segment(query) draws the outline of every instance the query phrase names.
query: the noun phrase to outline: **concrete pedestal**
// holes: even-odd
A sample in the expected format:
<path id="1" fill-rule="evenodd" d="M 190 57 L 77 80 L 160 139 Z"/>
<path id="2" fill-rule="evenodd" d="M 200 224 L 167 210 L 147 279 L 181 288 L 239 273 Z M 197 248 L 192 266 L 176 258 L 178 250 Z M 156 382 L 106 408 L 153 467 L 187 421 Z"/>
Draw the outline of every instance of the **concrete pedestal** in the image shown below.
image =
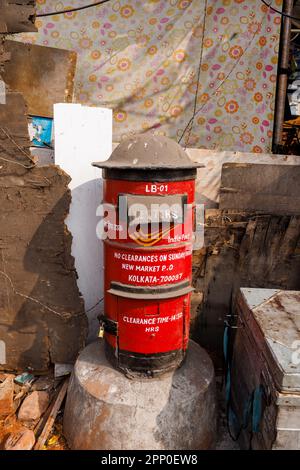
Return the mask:
<path id="1" fill-rule="evenodd" d="M 114 450 L 188 450 L 207 449 L 213 446 L 216 434 L 216 406 L 214 372 L 212 363 L 206 352 L 191 340 L 185 362 L 180 369 L 162 377 L 142 380 L 130 380 L 108 363 L 104 354 L 104 341 L 98 340 L 85 348 L 77 360 L 70 382 L 64 416 L 64 433 L 71 449 Z"/>

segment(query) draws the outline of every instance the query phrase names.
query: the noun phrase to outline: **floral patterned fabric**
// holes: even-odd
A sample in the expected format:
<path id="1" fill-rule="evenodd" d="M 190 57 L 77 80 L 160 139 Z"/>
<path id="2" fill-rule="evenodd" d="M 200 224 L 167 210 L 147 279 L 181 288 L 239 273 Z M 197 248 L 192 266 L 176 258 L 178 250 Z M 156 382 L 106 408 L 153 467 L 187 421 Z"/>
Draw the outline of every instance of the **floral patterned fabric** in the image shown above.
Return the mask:
<path id="1" fill-rule="evenodd" d="M 193 113 L 204 24 L 202 60 L 196 107 L 197 111 L 191 132 L 186 132 L 181 142 L 187 146 L 215 149 L 260 152 L 270 152 L 272 135 L 281 16 L 267 7 L 259 0 L 112 0 L 104 5 L 77 12 L 37 19 L 38 33 L 18 34 L 15 39 L 49 46 L 74 50 L 78 53 L 78 60 L 75 90 L 75 100 L 83 104 L 105 106 L 114 109 L 114 141 L 118 141 L 130 134 L 150 130 L 179 140 Z M 38 13 L 85 5 L 92 0 L 37 0 Z M 272 5 L 279 10 L 283 0 L 273 0 Z"/>

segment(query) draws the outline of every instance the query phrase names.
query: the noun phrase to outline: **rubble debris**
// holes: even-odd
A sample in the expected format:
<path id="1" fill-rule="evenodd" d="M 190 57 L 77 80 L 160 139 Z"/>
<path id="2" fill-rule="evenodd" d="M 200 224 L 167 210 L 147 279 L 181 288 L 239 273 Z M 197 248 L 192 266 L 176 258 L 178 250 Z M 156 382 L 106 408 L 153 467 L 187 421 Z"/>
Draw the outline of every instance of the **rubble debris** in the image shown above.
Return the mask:
<path id="1" fill-rule="evenodd" d="M 27 372 L 25 372 L 15 377 L 14 381 L 16 384 L 23 385 L 30 385 L 35 379 L 35 377 L 31 374 Z"/>
<path id="2" fill-rule="evenodd" d="M 9 374 L 2 374 L 5 376 L 4 379 L 0 385 L 0 417 L 4 417 L 14 413 L 14 400 L 13 402 L 14 394 L 14 376 Z"/>
<path id="3" fill-rule="evenodd" d="M 21 386 L 17 384 L 15 384 L 14 387 L 14 411 L 16 412 L 25 396 L 27 395 L 30 389 L 30 384 L 29 386 L 27 385 Z"/>
<path id="4" fill-rule="evenodd" d="M 46 410 L 48 406 L 49 402 L 49 396 L 47 392 L 43 391 L 33 391 L 25 398 L 19 410 L 18 415 L 18 420 L 23 421 L 31 422 L 39 419 Z"/>
<path id="5" fill-rule="evenodd" d="M 69 450 L 66 440 L 64 437 L 63 432 L 63 427 L 62 423 L 63 419 L 63 412 L 62 408 L 59 412 L 54 425 L 46 442 L 44 446 L 43 445 L 43 449 L 48 450 Z"/>
<path id="6" fill-rule="evenodd" d="M 63 402 L 66 395 L 69 381 L 68 377 L 62 385 L 60 390 L 52 407 L 49 415 L 44 427 L 34 448 L 34 450 L 42 450 L 44 447 L 45 442 L 46 442 L 54 424 L 57 415 Z"/>
<path id="7" fill-rule="evenodd" d="M 16 432 L 10 434 L 6 441 L 5 440 L 4 449 L 7 450 L 31 450 L 33 447 L 35 443 L 35 435 L 33 431 L 29 429 L 24 427 L 24 428 Z"/>
<path id="8" fill-rule="evenodd" d="M 10 385 L 10 403 L 9 414 L 0 415 L 0 450 L 26 450 L 33 449 L 35 442 L 39 442 L 39 448 L 45 450 L 67 450 L 68 447 L 62 431 L 63 410 L 62 405 L 66 392 L 67 384 L 64 377 L 60 378 L 55 378 L 52 370 L 48 375 L 36 376 L 34 382 L 27 382 L 21 385 L 16 382 L 17 374 L 5 373 L 0 373 L 0 387 L 6 380 Z M 26 412 L 26 416 L 24 416 L 24 408 Z M 0 405 L 1 410 L 5 409 Z M 24 419 L 18 419 L 23 416 Z M 43 399 L 41 403 L 41 396 Z"/>
<path id="9" fill-rule="evenodd" d="M 56 363 L 54 367 L 54 374 L 55 378 L 61 377 L 69 375 L 72 371 L 74 366 L 71 364 Z"/>
<path id="10" fill-rule="evenodd" d="M 48 446 L 53 446 L 57 444 L 59 440 L 59 435 L 57 434 L 52 435 L 48 440 L 47 443 Z"/>
<path id="11" fill-rule="evenodd" d="M 56 387 L 55 386 L 57 381 L 55 380 L 54 376 L 50 376 L 46 375 L 48 376 L 41 376 L 36 380 L 32 386 L 32 390 L 35 391 L 49 391 Z"/>

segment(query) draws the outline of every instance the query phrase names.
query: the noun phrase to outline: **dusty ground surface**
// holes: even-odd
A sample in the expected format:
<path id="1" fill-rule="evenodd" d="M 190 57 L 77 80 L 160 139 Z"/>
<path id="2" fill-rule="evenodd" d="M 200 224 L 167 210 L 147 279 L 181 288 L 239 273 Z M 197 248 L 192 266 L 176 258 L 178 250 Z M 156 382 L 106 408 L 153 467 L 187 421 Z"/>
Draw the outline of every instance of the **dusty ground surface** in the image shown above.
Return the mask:
<path id="1" fill-rule="evenodd" d="M 240 450 L 238 443 L 231 439 L 227 428 L 226 415 L 224 405 L 224 403 L 220 403 L 218 419 L 218 430 L 217 428 L 218 433 L 217 440 L 215 448 L 217 450 Z"/>
<path id="2" fill-rule="evenodd" d="M 237 442 L 236 442 L 231 438 L 227 428 L 226 409 L 225 399 L 224 380 L 222 375 L 217 375 L 216 379 L 216 383 L 218 406 L 218 414 L 217 435 L 217 439 L 215 449 L 218 450 L 239 450 L 239 446 Z"/>

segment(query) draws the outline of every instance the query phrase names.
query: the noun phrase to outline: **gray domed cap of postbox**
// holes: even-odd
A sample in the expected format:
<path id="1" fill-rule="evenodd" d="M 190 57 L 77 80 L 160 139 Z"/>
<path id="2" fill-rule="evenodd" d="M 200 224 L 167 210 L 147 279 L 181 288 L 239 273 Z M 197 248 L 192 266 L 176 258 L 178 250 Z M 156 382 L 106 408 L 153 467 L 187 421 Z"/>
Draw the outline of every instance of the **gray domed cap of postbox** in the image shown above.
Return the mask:
<path id="1" fill-rule="evenodd" d="M 94 166 L 104 169 L 104 178 L 132 180 L 148 180 L 163 181 L 170 180 L 174 181 L 178 180 L 195 179 L 197 168 L 205 166 L 200 163 L 192 162 L 187 154 L 180 145 L 173 140 L 163 136 L 157 136 L 150 134 L 140 134 L 127 139 L 121 142 L 113 152 L 107 161 L 93 163 Z"/>

